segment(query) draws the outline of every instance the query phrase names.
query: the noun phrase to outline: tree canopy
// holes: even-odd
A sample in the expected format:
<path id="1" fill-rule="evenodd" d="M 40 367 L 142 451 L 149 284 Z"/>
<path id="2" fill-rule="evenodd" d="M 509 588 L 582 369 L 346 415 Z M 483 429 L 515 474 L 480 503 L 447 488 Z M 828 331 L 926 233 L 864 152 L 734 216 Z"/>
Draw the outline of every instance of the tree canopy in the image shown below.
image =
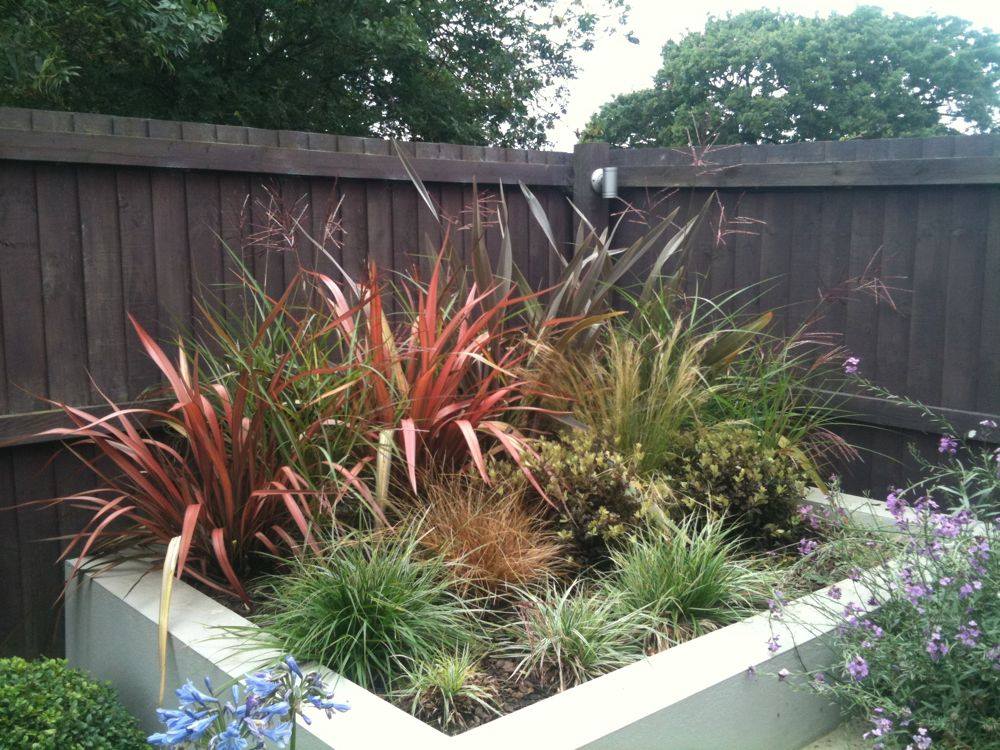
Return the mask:
<path id="1" fill-rule="evenodd" d="M 575 74 L 575 52 L 591 47 L 593 37 L 609 24 L 622 22 L 627 8 L 624 0 L 334 0 L 0 0 L 0 40 L 8 54 L 0 56 L 0 104 L 378 136 L 536 147 L 546 141 L 546 130 L 561 112 L 558 104 L 562 82 Z"/>
<path id="2" fill-rule="evenodd" d="M 695 133 L 712 135 L 720 143 L 776 143 L 818 139 L 867 138 L 922 136 L 960 132 L 996 132 L 1000 126 L 1000 38 L 993 32 L 973 28 L 969 22 L 953 17 L 886 15 L 878 8 L 862 7 L 849 14 L 810 18 L 762 9 L 708 20 L 705 30 L 665 44 L 662 53 L 663 63 L 651 88 L 616 97 L 593 115 L 582 135 L 585 140 L 603 140 L 619 146 L 680 146 L 695 140 Z"/>

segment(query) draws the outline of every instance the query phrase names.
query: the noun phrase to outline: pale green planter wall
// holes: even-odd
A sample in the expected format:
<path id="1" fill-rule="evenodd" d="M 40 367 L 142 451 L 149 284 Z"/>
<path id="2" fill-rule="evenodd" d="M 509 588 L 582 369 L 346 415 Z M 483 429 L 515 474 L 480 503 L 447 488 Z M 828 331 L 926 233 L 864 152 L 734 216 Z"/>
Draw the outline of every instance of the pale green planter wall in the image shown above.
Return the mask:
<path id="1" fill-rule="evenodd" d="M 766 615 L 759 615 L 668 650 L 452 738 L 441 733 L 345 679 L 338 682 L 337 696 L 353 703 L 351 712 L 328 719 L 319 713 L 301 735 L 300 750 L 380 750 L 384 748 L 479 750 L 581 750 L 715 750 L 723 747 L 744 750 L 797 750 L 833 729 L 841 721 L 838 709 L 807 689 L 778 681 L 775 675 L 782 666 L 797 672 L 803 660 L 810 668 L 827 668 L 831 658 L 820 637 L 831 630 L 834 622 L 811 605 L 823 600 L 815 595 L 791 605 L 805 625 L 776 626 L 783 648 L 773 655 L 765 647 L 772 630 Z M 146 730 L 158 729 L 155 717 L 158 682 L 156 638 L 159 595 L 158 575 L 139 576 L 136 567 L 122 566 L 112 572 L 70 588 L 66 604 L 66 649 L 69 662 L 117 685 L 126 706 L 141 719 Z M 223 636 L 218 627 L 246 625 L 247 621 L 186 584 L 176 583 L 171 610 L 167 705 L 173 707 L 173 690 L 188 678 L 198 681 L 207 674 L 220 684 L 260 665 L 269 655 L 240 653 L 238 641 Z M 882 524 L 888 516 L 862 498 L 845 498 L 861 521 Z M 845 580 L 842 605 L 868 597 Z M 816 492 L 809 500 L 820 505 L 825 500 Z"/>

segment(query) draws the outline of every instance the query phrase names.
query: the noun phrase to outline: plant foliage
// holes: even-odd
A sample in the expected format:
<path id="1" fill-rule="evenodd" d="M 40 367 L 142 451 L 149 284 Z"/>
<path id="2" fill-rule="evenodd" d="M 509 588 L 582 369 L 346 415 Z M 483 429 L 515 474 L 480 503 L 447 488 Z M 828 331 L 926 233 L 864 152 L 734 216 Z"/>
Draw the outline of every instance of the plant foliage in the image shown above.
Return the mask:
<path id="1" fill-rule="evenodd" d="M 623 539 L 637 524 L 643 510 L 642 491 L 631 462 L 589 430 L 567 431 L 559 440 L 545 440 L 536 442 L 536 454 L 528 460 L 528 466 L 538 477 L 548 495 L 558 501 L 557 517 L 559 536 L 569 543 L 578 562 L 585 564 L 599 562 L 605 558 L 609 548 Z"/>
<path id="2" fill-rule="evenodd" d="M 496 478 L 489 484 L 476 474 L 468 471 L 457 474 L 436 475 L 421 482 L 418 509 L 422 532 L 420 542 L 423 547 L 453 563 L 460 585 L 472 585 L 491 594 L 503 593 L 514 587 L 527 587 L 552 577 L 565 567 L 565 547 L 546 523 L 536 504 L 530 504 L 526 494 L 526 484 L 516 477 Z"/>
<path id="3" fill-rule="evenodd" d="M 663 476 L 654 484 L 663 492 L 661 503 L 667 513 L 676 519 L 707 510 L 709 514 L 725 518 L 738 527 L 743 537 L 768 547 L 792 541 L 798 524 L 797 507 L 806 493 L 805 475 L 793 456 L 768 444 L 755 429 L 739 425 L 722 425 L 699 433 L 679 450 L 677 459 L 665 467 Z"/>
<path id="4" fill-rule="evenodd" d="M 452 575 L 445 560 L 420 554 L 419 534 L 411 532 L 352 533 L 330 539 L 318 553 L 311 551 L 290 561 L 289 571 L 264 579 L 257 592 L 262 608 L 256 620 L 263 630 L 247 634 L 281 650 L 324 665 L 367 689 L 392 689 L 407 664 L 427 664 L 439 656 L 474 644 L 477 640 L 476 613 L 467 602 L 450 591 Z"/>
<path id="5" fill-rule="evenodd" d="M 517 673 L 535 673 L 546 679 L 552 679 L 562 690 L 624 666 L 643 657 L 642 644 L 648 632 L 648 622 L 644 612 L 623 612 L 615 598 L 599 591 L 593 592 L 584 591 L 578 583 L 561 590 L 553 586 L 541 593 L 524 592 L 524 603 L 518 607 L 519 620 L 509 629 L 508 655 L 520 659 Z"/>
<path id="6" fill-rule="evenodd" d="M 136 720 L 122 706 L 115 691 L 109 684 L 95 681 L 80 671 L 68 668 L 65 661 L 50 659 L 29 662 L 17 657 L 0 660 L 0 743 L 3 747 L 39 750 L 139 750 L 148 747 Z"/>
<path id="7" fill-rule="evenodd" d="M 651 525 L 630 537 L 629 542 L 611 552 L 612 567 L 604 584 L 620 604 L 623 612 L 642 611 L 649 613 L 658 631 L 670 641 L 696 636 L 747 617 L 765 598 L 769 590 L 769 574 L 758 562 L 747 558 L 741 553 L 739 540 L 725 528 L 725 521 L 717 518 L 699 524 L 696 516 L 690 516 L 678 523 L 667 520 L 663 525 Z"/>
<path id="8" fill-rule="evenodd" d="M 991 133 L 998 127 L 1000 36 L 953 16 L 887 14 L 877 7 L 865 6 L 848 13 L 810 18 L 765 8 L 708 20 L 705 29 L 666 43 L 662 51 L 663 63 L 651 88 L 622 95 L 601 107 L 586 126 L 583 139 L 606 141 L 618 146 L 687 146 L 693 131 L 714 134 L 720 144 L 926 136 L 969 131 Z"/>

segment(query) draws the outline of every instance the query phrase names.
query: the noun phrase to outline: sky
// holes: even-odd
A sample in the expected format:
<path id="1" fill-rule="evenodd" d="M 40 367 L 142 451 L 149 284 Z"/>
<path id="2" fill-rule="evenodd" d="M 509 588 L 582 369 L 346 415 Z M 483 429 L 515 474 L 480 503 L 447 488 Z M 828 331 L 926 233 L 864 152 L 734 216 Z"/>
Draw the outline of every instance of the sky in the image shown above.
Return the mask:
<path id="1" fill-rule="evenodd" d="M 767 7 L 805 15 L 826 15 L 832 12 L 849 13 L 859 5 L 878 5 L 887 11 L 919 15 L 930 12 L 940 15 L 957 15 L 978 25 L 1000 30 L 1000 0 L 889 0 L 862 2 L 854 0 L 786 0 L 779 2 L 743 0 L 630 0 L 632 9 L 629 25 L 639 39 L 639 44 L 630 44 L 622 34 L 599 40 L 592 51 L 580 54 L 578 78 L 568 83 L 567 111 L 550 133 L 550 139 L 558 150 L 571 150 L 576 141 L 576 133 L 602 104 L 616 95 L 648 87 L 660 65 L 660 50 L 668 39 L 680 39 L 686 32 L 702 30 L 707 16 Z"/>

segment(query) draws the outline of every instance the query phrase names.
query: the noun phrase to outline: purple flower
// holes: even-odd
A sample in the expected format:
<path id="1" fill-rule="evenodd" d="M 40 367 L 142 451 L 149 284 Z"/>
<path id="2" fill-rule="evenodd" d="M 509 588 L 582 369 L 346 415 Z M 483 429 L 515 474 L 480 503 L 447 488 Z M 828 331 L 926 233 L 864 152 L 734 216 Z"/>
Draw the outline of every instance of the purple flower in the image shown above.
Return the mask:
<path id="1" fill-rule="evenodd" d="M 826 684 L 827 679 L 825 673 L 821 672 L 817 672 L 812 679 L 818 684 Z"/>
<path id="2" fill-rule="evenodd" d="M 938 626 L 932 633 L 929 639 L 926 643 L 925 649 L 933 661 L 937 662 L 950 651 L 950 647 L 947 642 L 943 640 L 940 628 Z"/>
<path id="3" fill-rule="evenodd" d="M 806 556 L 815 551 L 819 544 L 815 540 L 804 538 L 798 542 L 798 550 L 802 556 Z"/>
<path id="4" fill-rule="evenodd" d="M 957 453 L 958 443 L 957 439 L 955 437 L 947 435 L 942 435 L 939 441 L 938 451 L 942 454 L 954 455 Z"/>
<path id="5" fill-rule="evenodd" d="M 862 680 L 869 675 L 869 668 L 865 659 L 861 655 L 856 655 L 848 661 L 846 668 L 852 679 L 857 682 Z"/>
<path id="6" fill-rule="evenodd" d="M 881 639 L 885 633 L 882 627 L 877 624 L 872 622 L 869 620 L 865 620 L 863 624 L 870 632 L 872 637 L 876 639 Z"/>
<path id="7" fill-rule="evenodd" d="M 844 373 L 853 375 L 857 373 L 860 365 L 860 358 L 852 356 L 845 359 L 843 366 Z"/>
<path id="8" fill-rule="evenodd" d="M 974 592 L 982 589 L 982 583 L 978 580 L 974 580 L 961 586 L 959 590 L 959 599 L 965 599 L 972 595 Z"/>
<path id="9" fill-rule="evenodd" d="M 1000 671 L 1000 646 L 996 646 L 989 649 L 986 654 L 987 660 L 993 661 L 993 669 Z"/>
<path id="10" fill-rule="evenodd" d="M 990 429 L 995 429 L 998 427 L 998 423 L 994 420 L 990 419 L 985 419 L 981 421 L 980 420 L 979 425 Z"/>
<path id="11" fill-rule="evenodd" d="M 888 735 L 893 731 L 893 721 L 884 715 L 884 709 L 876 708 L 874 712 L 876 714 L 868 720 L 873 724 L 872 729 L 864 733 L 863 738 L 867 739 L 880 737 Z"/>
<path id="12" fill-rule="evenodd" d="M 895 491 L 891 491 L 887 496 L 886 503 L 886 508 L 892 515 L 898 519 L 906 508 L 907 506 L 906 502 Z"/>
<path id="13" fill-rule="evenodd" d="M 767 647 L 769 652 L 773 653 L 777 652 L 780 648 L 779 637 L 778 635 L 772 635 L 770 639 L 767 642 Z"/>
<path id="14" fill-rule="evenodd" d="M 835 600 L 840 600 L 842 596 L 842 590 L 838 586 L 834 585 L 829 588 L 827 592 L 829 597 Z"/>
<path id="15" fill-rule="evenodd" d="M 904 590 L 906 594 L 906 598 L 915 606 L 917 606 L 922 598 L 929 595 L 931 591 L 930 587 L 919 583 L 914 584 L 909 584 L 905 585 Z"/>
<path id="16" fill-rule="evenodd" d="M 965 625 L 960 626 L 955 636 L 958 641 L 969 647 L 973 647 L 977 645 L 981 632 L 978 628 L 977 623 L 973 620 L 971 620 Z"/>
<path id="17" fill-rule="evenodd" d="M 914 750 L 928 750 L 932 744 L 932 740 L 930 736 L 928 736 L 928 730 L 923 727 L 918 727 L 917 734 L 912 735 Z"/>

